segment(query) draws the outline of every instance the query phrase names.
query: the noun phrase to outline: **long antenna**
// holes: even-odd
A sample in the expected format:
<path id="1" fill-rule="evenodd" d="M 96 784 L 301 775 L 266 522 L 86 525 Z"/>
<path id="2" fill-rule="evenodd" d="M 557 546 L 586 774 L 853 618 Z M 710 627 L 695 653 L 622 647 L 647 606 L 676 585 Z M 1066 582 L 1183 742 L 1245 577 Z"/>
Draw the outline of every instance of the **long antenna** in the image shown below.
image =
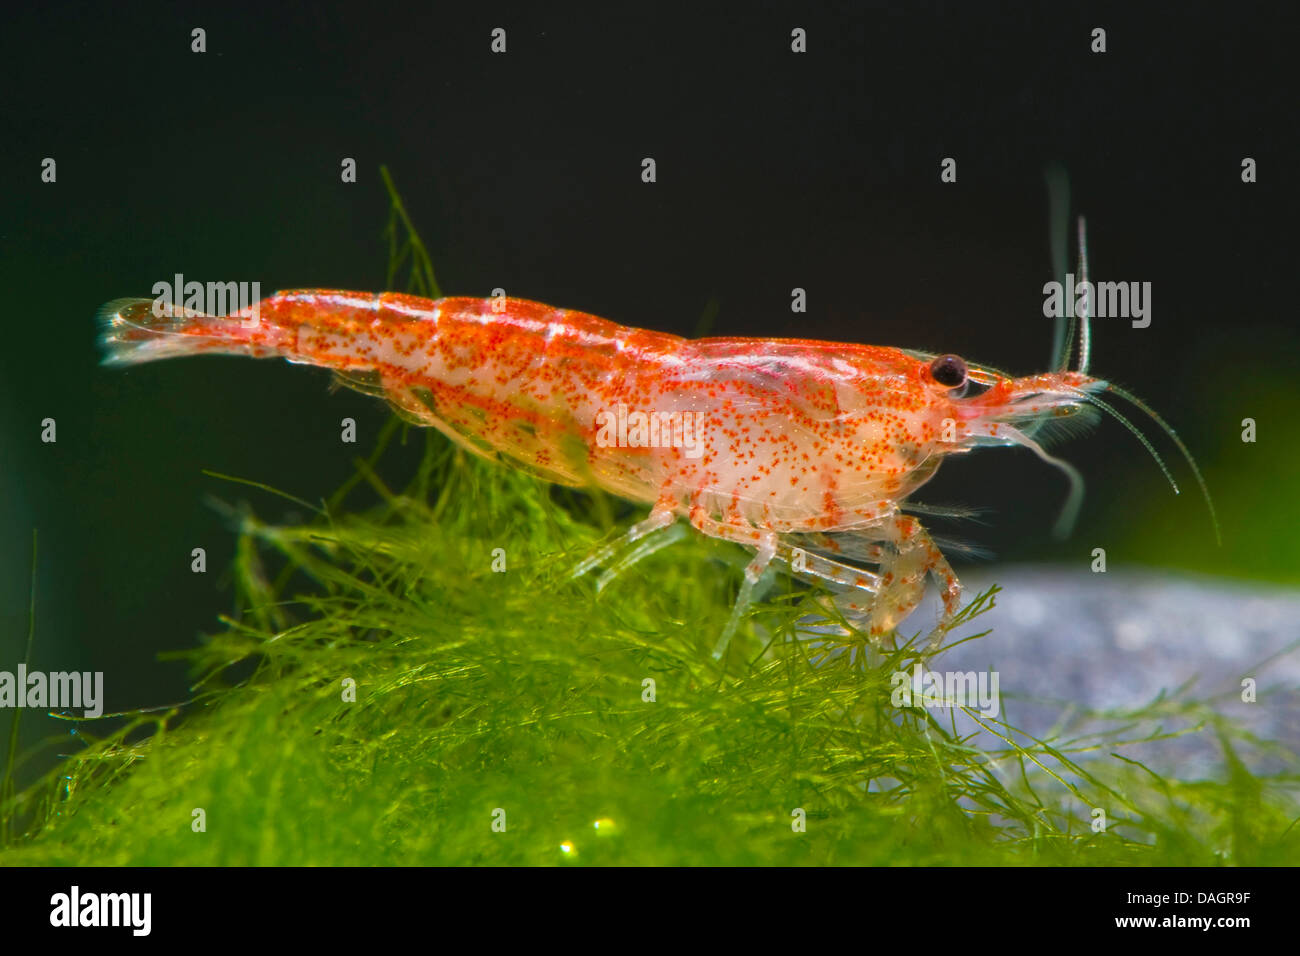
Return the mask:
<path id="1" fill-rule="evenodd" d="M 1086 374 L 1089 366 L 1091 346 L 1090 323 L 1092 295 L 1090 290 L 1087 299 L 1087 307 L 1079 318 L 1079 355 L 1078 372 Z M 1078 254 L 1080 283 L 1088 283 L 1088 271 L 1086 222 L 1082 214 L 1077 221 Z"/>
<path id="2" fill-rule="evenodd" d="M 1156 424 L 1175 444 L 1186 460 L 1199 486 L 1209 511 L 1218 545 L 1222 545 L 1221 531 L 1216 511 L 1205 479 L 1186 445 L 1171 426 L 1148 405 L 1130 392 L 1109 383 L 1107 390 L 1128 401 L 1151 418 Z"/>
<path id="3" fill-rule="evenodd" d="M 1068 222 L 1070 202 L 1070 186 L 1068 174 L 1060 163 L 1052 162 L 1045 171 L 1049 205 L 1049 238 L 1051 249 L 1053 277 L 1060 287 L 1064 290 L 1067 268 Z M 1049 357 L 1048 368 L 1059 371 L 1067 368 L 1069 347 L 1066 335 L 1067 327 L 1067 317 L 1065 311 L 1055 320 L 1052 350 Z"/>

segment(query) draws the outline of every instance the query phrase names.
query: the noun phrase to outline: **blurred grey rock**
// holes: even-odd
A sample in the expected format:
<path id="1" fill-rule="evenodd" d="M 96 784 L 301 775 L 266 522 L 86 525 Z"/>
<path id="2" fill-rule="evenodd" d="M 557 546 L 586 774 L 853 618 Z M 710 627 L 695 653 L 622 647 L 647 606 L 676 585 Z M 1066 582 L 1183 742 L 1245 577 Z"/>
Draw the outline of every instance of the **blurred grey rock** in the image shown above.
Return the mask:
<path id="1" fill-rule="evenodd" d="M 1135 709 L 1189 684 L 1176 700 L 1214 698 L 1215 710 L 1236 720 L 1259 737 L 1278 742 L 1294 756 L 1300 740 L 1300 590 L 1148 569 L 1116 568 L 1093 574 L 1088 567 L 1010 566 L 967 571 L 962 578 L 969 599 L 994 583 L 1001 586 L 994 608 L 949 636 L 948 642 L 991 628 L 990 635 L 943 651 L 931 662 L 933 671 L 982 671 L 992 668 L 999 673 L 1003 720 L 1040 738 L 1057 728 L 1064 738 L 1116 725 L 1089 712 Z M 1120 749 L 1121 754 L 1183 779 L 1220 774 L 1223 754 L 1211 727 L 1192 735 Z M 1257 773 L 1278 769 L 1283 761 L 1264 752 L 1241 752 L 1242 759 Z M 907 622 L 920 630 L 938 615 L 933 598 Z M 1168 732 L 1190 724 L 1171 709 L 1158 721 Z M 1242 681 L 1248 677 L 1257 681 L 1256 703 L 1242 702 Z M 1156 728 L 1153 722 L 1120 735 L 1130 740 Z M 959 718 L 958 728 L 974 730 L 974 725 Z"/>

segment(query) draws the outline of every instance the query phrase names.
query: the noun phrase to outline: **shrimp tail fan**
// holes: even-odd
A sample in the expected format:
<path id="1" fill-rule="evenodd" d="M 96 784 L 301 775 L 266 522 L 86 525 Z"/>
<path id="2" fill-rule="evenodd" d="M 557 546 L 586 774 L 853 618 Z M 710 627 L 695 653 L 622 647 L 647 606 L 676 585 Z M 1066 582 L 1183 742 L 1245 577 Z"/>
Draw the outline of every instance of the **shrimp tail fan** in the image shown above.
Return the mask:
<path id="1" fill-rule="evenodd" d="M 282 354 L 277 348 L 267 348 L 272 330 L 236 317 L 214 316 L 170 303 L 148 298 L 124 298 L 108 302 L 98 311 L 99 340 L 105 365 L 130 365 L 176 357 L 213 352 L 258 357 Z"/>

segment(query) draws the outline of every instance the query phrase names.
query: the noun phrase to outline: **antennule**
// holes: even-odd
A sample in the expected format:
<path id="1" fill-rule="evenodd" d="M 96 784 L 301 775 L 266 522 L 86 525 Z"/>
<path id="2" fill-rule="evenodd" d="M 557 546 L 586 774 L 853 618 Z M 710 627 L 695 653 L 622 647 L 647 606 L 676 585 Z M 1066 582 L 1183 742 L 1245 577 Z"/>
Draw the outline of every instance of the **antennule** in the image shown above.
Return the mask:
<path id="1" fill-rule="evenodd" d="M 1210 492 L 1201 472 L 1189 450 L 1173 428 L 1147 404 L 1128 391 L 1108 383 L 1108 390 L 1129 402 L 1153 420 L 1178 448 L 1187 462 L 1199 486 L 1209 511 L 1218 545 L 1222 545 L 1220 526 Z M 1090 396 L 1091 401 L 1097 400 Z"/>
<path id="2" fill-rule="evenodd" d="M 1116 409 L 1093 395 L 1087 395 L 1087 400 L 1113 417 L 1132 433 L 1153 457 L 1172 488 L 1175 494 L 1181 494 L 1180 489 L 1164 461 L 1152 444 L 1137 428 Z"/>

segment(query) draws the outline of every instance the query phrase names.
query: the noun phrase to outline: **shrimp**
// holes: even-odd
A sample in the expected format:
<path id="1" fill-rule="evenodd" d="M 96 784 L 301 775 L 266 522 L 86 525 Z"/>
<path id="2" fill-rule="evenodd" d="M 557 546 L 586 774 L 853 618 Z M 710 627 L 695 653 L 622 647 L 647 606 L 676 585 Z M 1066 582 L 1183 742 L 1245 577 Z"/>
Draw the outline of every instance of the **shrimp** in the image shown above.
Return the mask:
<path id="1" fill-rule="evenodd" d="M 735 606 L 713 653 L 721 657 L 763 574 L 775 560 L 797 577 L 826 583 L 845 618 L 878 643 L 917 607 L 931 578 L 942 596 L 942 617 L 931 635 L 937 644 L 959 612 L 962 588 L 949 563 L 919 520 L 907 499 L 932 477 L 944 458 L 988 446 L 1022 446 L 1064 471 L 1072 483 L 1068 512 L 1076 511 L 1083 484 L 1075 468 L 1047 453 L 1034 434 L 1056 423 L 1089 413 L 1113 415 L 1140 439 L 1170 475 L 1148 440 L 1099 395 L 1107 391 L 1135 403 L 1176 441 L 1205 490 L 1191 454 L 1156 413 L 1116 386 L 1086 374 L 1086 345 L 1080 348 L 1080 367 L 1017 378 L 957 357 L 886 347 L 797 339 L 726 337 L 695 340 L 627 327 L 584 313 L 514 298 L 420 297 L 315 289 L 280 292 L 241 312 L 218 317 L 138 298 L 109 302 L 100 312 L 107 364 L 129 364 L 205 352 L 273 358 L 330 368 L 344 385 L 387 399 L 408 421 L 436 428 L 470 451 L 567 486 L 592 486 L 651 507 L 648 516 L 574 569 L 583 575 L 625 550 L 619 569 L 680 538 L 684 527 L 752 549 Z"/>

